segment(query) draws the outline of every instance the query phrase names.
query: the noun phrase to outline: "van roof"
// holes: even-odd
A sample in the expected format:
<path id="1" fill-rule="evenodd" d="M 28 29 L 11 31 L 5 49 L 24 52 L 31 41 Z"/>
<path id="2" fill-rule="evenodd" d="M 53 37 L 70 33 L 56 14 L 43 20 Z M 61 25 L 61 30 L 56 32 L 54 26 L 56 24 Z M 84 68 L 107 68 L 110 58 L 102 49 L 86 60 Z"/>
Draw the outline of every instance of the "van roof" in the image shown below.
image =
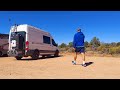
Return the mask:
<path id="1" fill-rule="evenodd" d="M 29 26 L 42 31 L 47 33 L 50 34 L 50 33 L 46 31 L 39 28 L 35 27 L 31 25 L 25 24 L 21 24 L 17 26 L 19 26 L 26 25 L 24 26 Z"/>

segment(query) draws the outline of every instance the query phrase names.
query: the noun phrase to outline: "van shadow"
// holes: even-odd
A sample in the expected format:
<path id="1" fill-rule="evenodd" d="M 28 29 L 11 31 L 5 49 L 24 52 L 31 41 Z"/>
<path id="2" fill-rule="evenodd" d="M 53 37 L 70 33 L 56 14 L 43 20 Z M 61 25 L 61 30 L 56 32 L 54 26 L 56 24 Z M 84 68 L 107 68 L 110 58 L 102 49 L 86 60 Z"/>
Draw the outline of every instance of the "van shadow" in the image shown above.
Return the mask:
<path id="1" fill-rule="evenodd" d="M 63 55 L 60 55 L 56 57 L 54 56 L 50 56 L 44 57 L 40 57 L 36 60 L 49 60 L 50 58 L 54 58 L 63 57 Z M 24 58 L 20 60 L 30 60 L 31 61 L 35 59 L 29 58 Z"/>
<path id="2" fill-rule="evenodd" d="M 87 62 L 85 63 L 87 67 L 88 66 L 94 63 L 95 62 Z M 78 65 L 83 65 L 81 64 L 75 64 Z"/>
<path id="3" fill-rule="evenodd" d="M 5 54 L 1 56 L 0 57 L 9 57 L 7 56 L 9 55 Z"/>

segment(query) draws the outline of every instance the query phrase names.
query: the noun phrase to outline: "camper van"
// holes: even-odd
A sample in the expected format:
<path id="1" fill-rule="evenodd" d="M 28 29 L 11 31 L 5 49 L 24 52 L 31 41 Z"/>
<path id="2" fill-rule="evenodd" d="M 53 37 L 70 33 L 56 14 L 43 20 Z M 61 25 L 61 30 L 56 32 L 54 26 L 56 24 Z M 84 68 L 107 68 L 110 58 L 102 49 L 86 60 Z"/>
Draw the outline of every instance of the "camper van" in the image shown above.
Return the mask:
<path id="1" fill-rule="evenodd" d="M 55 42 L 53 38 L 50 33 L 47 32 L 30 25 L 24 24 L 20 25 L 16 25 L 11 27 L 9 35 L 9 45 L 8 56 L 13 56 L 18 60 L 19 60 L 23 57 L 26 57 L 31 56 L 33 60 L 34 59 L 38 59 L 40 55 L 43 57 L 50 55 L 59 56 L 59 50 L 56 43 Z"/>
<path id="2" fill-rule="evenodd" d="M 9 34 L 0 34 L 0 57 L 4 55 L 7 55 L 8 47 L 9 43 L 8 45 Z"/>

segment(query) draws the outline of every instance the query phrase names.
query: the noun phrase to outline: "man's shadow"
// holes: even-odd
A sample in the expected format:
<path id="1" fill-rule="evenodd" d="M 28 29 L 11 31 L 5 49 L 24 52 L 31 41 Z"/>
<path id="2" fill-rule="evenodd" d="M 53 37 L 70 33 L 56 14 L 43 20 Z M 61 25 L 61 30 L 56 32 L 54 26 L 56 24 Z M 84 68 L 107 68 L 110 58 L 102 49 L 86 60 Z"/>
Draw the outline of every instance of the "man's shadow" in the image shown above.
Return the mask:
<path id="1" fill-rule="evenodd" d="M 86 66 L 88 66 L 94 63 L 92 62 L 86 62 L 86 64 L 85 62 Z"/>
<path id="2" fill-rule="evenodd" d="M 88 66 L 94 63 L 95 62 L 87 62 L 85 63 L 87 67 Z M 83 65 L 81 64 L 75 64 L 78 65 Z"/>

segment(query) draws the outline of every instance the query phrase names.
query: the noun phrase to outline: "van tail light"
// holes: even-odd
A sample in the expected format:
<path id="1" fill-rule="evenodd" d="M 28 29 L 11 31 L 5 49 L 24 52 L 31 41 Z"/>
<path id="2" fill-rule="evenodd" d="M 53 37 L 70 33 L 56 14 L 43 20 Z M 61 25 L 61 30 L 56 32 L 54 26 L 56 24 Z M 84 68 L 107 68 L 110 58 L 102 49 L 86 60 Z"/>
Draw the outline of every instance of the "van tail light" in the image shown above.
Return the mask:
<path id="1" fill-rule="evenodd" d="M 26 41 L 26 46 L 25 50 L 29 50 L 29 43 L 30 42 Z"/>

